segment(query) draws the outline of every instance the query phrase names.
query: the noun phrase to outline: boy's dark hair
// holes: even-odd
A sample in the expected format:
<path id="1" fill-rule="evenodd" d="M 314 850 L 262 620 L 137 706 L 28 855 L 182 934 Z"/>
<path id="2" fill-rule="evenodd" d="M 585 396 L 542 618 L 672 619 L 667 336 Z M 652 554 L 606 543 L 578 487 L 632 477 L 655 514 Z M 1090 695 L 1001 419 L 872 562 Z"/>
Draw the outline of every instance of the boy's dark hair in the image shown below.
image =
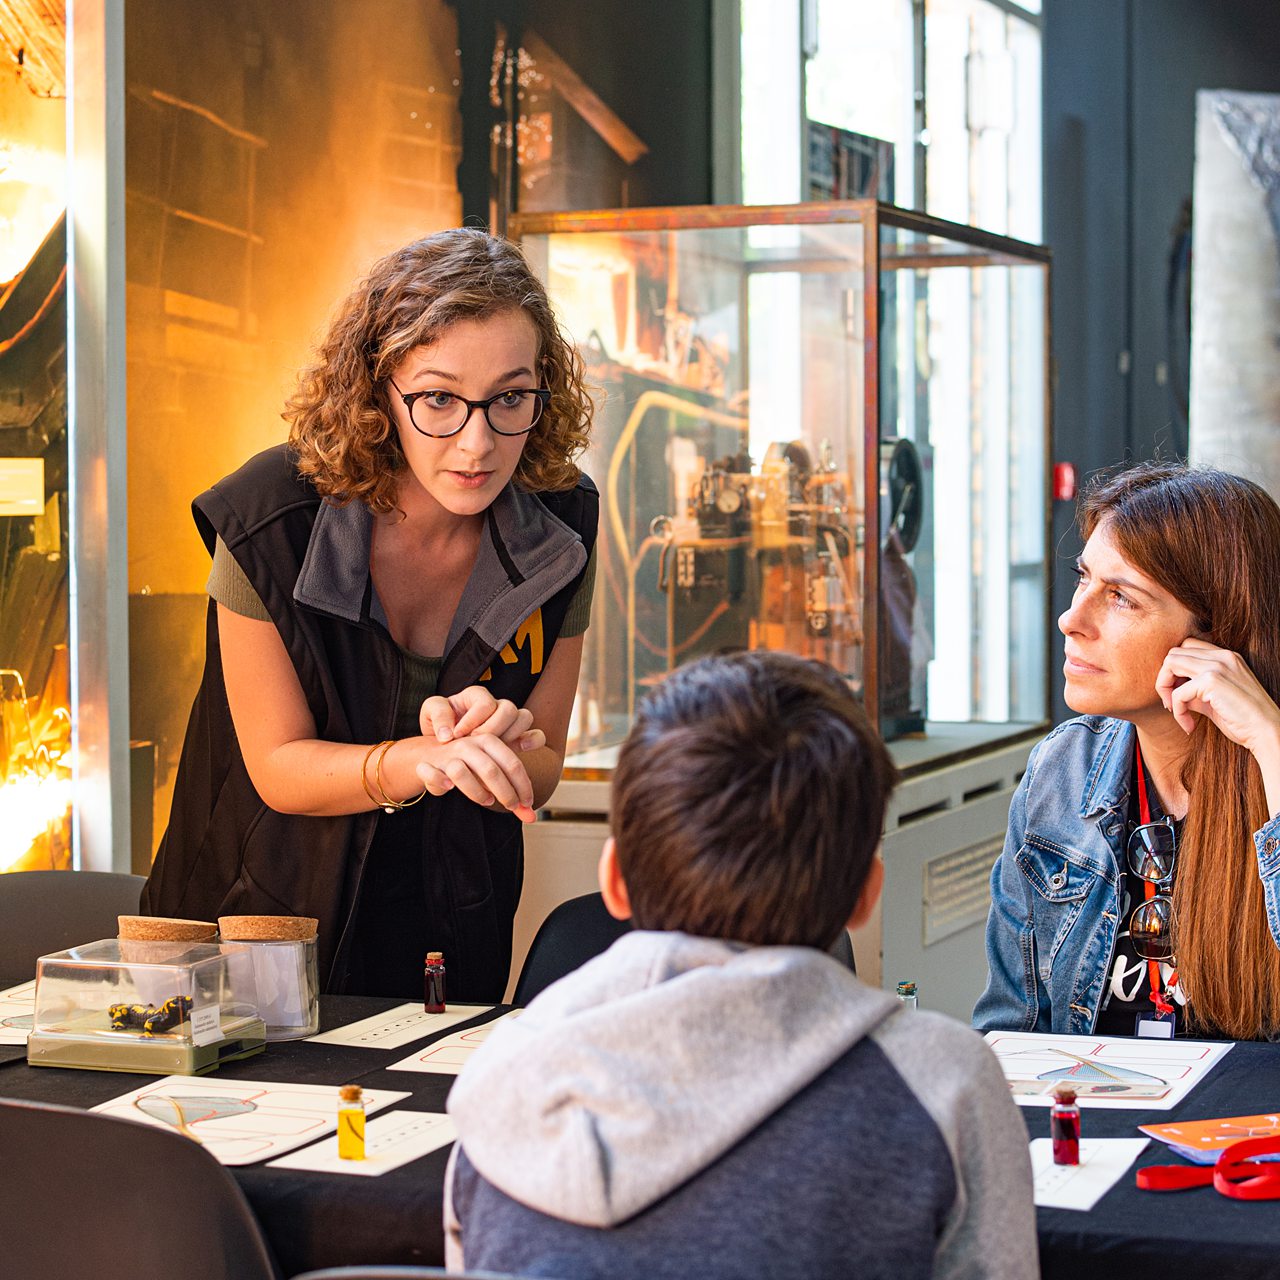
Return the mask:
<path id="1" fill-rule="evenodd" d="M 886 803 L 898 776 L 886 749 L 840 675 L 823 664 L 780 653 L 753 651 L 702 659 L 672 673 L 642 702 L 613 777 L 612 828 L 636 928 L 680 931 L 756 944 L 831 947 L 854 909 L 882 834 Z"/>

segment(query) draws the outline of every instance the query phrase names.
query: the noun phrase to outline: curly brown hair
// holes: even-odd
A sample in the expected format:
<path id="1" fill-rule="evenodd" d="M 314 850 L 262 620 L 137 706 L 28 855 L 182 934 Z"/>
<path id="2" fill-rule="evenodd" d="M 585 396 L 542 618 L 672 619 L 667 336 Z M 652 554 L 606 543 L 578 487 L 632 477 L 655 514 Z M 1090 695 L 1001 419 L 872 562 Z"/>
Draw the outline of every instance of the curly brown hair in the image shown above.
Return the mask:
<path id="1" fill-rule="evenodd" d="M 537 492 L 573 488 L 581 474 L 573 460 L 586 447 L 592 410 L 580 354 L 559 328 L 546 291 L 515 244 L 477 228 L 455 228 L 420 239 L 380 259 L 339 307 L 312 365 L 304 369 L 282 416 L 290 423 L 290 443 L 297 455 L 299 471 L 310 478 L 319 492 L 340 505 L 358 499 L 377 514 L 392 512 L 406 463 L 386 392 L 387 378 L 414 348 L 435 342 L 455 321 L 484 318 L 515 308 L 530 318 L 538 337 L 543 383 L 552 393 L 548 405 L 529 436 L 513 479 L 525 490 Z"/>

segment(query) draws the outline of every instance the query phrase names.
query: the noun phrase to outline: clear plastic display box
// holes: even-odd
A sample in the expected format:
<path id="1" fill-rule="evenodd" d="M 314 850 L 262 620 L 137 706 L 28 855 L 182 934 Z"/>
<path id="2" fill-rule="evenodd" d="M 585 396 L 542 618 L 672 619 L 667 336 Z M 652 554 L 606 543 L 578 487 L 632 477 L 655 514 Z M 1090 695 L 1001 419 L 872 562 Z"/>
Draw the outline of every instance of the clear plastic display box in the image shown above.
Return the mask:
<path id="1" fill-rule="evenodd" d="M 871 201 L 763 207 L 682 207 L 520 215 L 511 224 L 601 391 L 585 465 L 602 493 L 597 582 L 565 772 L 566 779 L 607 778 L 638 701 L 667 671 L 700 655 L 732 648 L 782 649 L 826 661 L 859 693 L 908 773 L 1042 729 L 1049 709 L 1047 249 Z"/>
<path id="2" fill-rule="evenodd" d="M 164 942 L 106 939 L 39 958 L 33 1027 L 28 1043 L 28 1062 L 33 1065 L 169 1074 L 204 1074 L 224 1062 L 260 1052 L 266 1044 L 266 1026 L 259 1015 L 252 953 L 243 944 Z"/>

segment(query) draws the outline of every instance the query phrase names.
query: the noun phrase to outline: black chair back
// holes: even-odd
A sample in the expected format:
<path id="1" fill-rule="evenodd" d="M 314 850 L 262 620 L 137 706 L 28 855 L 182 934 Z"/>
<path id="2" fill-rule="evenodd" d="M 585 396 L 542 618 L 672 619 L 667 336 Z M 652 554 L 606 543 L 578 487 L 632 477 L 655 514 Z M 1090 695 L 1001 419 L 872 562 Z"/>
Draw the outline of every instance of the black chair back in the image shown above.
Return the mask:
<path id="1" fill-rule="evenodd" d="M 243 1194 L 228 1171 L 196 1142 L 170 1130 L 66 1107 L 0 1100 L 0 1200 L 6 1211 L 3 1248 L 6 1274 L 40 1280 L 209 1280 L 280 1280 L 276 1263 Z"/>
<path id="2" fill-rule="evenodd" d="M 856 974 L 855 958 L 850 935 L 846 929 L 842 929 L 839 934 L 835 943 L 829 953 L 852 972 Z"/>
<path id="3" fill-rule="evenodd" d="M 522 1008 L 545 988 L 604 951 L 633 928 L 630 921 L 619 921 L 608 914 L 601 893 L 597 892 L 568 900 L 554 908 L 538 929 L 528 952 L 513 994 L 513 1004 Z M 857 972 L 849 933 L 842 928 L 830 954 L 852 972 Z"/>
<path id="4" fill-rule="evenodd" d="M 513 995 L 514 1005 L 523 1007 L 545 988 L 604 951 L 632 928 L 630 921 L 620 921 L 609 915 L 600 893 L 596 892 L 568 900 L 555 907 L 540 926 L 530 947 Z"/>
<path id="5" fill-rule="evenodd" d="M 37 957 L 96 940 L 118 936 L 117 915 L 137 915 L 144 877 L 112 872 L 30 871 L 0 875 L 0 979 L 14 983 L 34 978 Z"/>

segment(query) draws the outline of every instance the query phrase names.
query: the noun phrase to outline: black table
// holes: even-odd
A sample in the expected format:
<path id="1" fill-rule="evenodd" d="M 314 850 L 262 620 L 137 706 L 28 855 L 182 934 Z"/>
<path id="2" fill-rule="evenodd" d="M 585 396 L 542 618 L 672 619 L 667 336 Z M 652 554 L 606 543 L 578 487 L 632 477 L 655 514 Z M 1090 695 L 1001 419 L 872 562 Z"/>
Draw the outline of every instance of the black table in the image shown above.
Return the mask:
<path id="1" fill-rule="evenodd" d="M 1152 1141 L 1131 1168 L 1090 1212 L 1037 1209 L 1042 1273 L 1048 1280 L 1189 1280 L 1225 1280 L 1280 1276 L 1280 1201 L 1242 1202 L 1223 1196 L 1210 1187 L 1171 1193 L 1138 1191 L 1133 1171 L 1151 1164 L 1184 1164 L 1166 1145 Z M 1139 1137 L 1137 1125 L 1271 1113 L 1280 1105 L 1280 1044 L 1238 1043 L 1220 1060 L 1208 1077 L 1171 1111 L 1128 1111 L 1082 1108 L 1082 1138 Z M 1049 1136 L 1048 1108 L 1022 1108 L 1031 1138 Z"/>
<path id="2" fill-rule="evenodd" d="M 1180 1162 L 1166 1146 L 1153 1142 L 1092 1211 L 1037 1210 L 1042 1274 L 1049 1280 L 1222 1280 L 1280 1276 L 1280 1201 L 1248 1203 L 1228 1199 L 1210 1188 L 1163 1194 L 1138 1191 L 1132 1170 L 1148 1164 Z M 360 1264 L 443 1265 L 443 1180 L 449 1152 L 445 1148 L 376 1178 L 355 1178 L 253 1165 L 229 1167 L 262 1225 L 286 1276 L 317 1267 Z M 269 1045 L 265 1053 L 218 1069 L 221 1077 L 332 1085 L 347 1083 L 413 1093 L 395 1107 L 442 1113 L 453 1076 L 385 1071 L 426 1039 L 390 1051 L 290 1042 Z M 1136 1137 L 1138 1124 L 1268 1113 L 1280 1105 L 1280 1045 L 1241 1043 L 1226 1054 L 1206 1080 L 1172 1111 L 1082 1110 L 1083 1137 Z M 0 1096 L 90 1108 L 155 1077 L 26 1066 L 24 1049 L 0 1047 Z M 321 1024 L 324 1031 L 373 1015 L 403 1001 L 335 996 L 321 998 Z M 1048 1137 L 1048 1108 L 1022 1108 L 1030 1137 Z M 440 1033 L 448 1034 L 501 1013 L 502 1007 Z"/>
<path id="3" fill-rule="evenodd" d="M 316 1268 L 355 1264 L 444 1265 L 442 1213 L 444 1175 L 449 1154 L 447 1147 L 375 1178 L 352 1177 L 255 1165 L 229 1167 L 264 1229 L 285 1277 Z M 394 1049 L 383 1050 L 291 1041 L 269 1044 L 264 1053 L 219 1067 L 215 1077 L 326 1085 L 357 1083 L 368 1089 L 390 1089 L 413 1094 L 393 1104 L 391 1109 L 442 1112 L 454 1076 L 384 1070 L 434 1036 Z M 125 1073 L 27 1067 L 24 1048 L 0 1046 L 0 1096 L 89 1108 L 160 1077 Z M 405 1001 L 362 997 L 326 996 L 321 998 L 321 1031 L 332 1029 L 392 1008 Z M 502 1007 L 439 1033 L 445 1036 L 503 1013 Z"/>

